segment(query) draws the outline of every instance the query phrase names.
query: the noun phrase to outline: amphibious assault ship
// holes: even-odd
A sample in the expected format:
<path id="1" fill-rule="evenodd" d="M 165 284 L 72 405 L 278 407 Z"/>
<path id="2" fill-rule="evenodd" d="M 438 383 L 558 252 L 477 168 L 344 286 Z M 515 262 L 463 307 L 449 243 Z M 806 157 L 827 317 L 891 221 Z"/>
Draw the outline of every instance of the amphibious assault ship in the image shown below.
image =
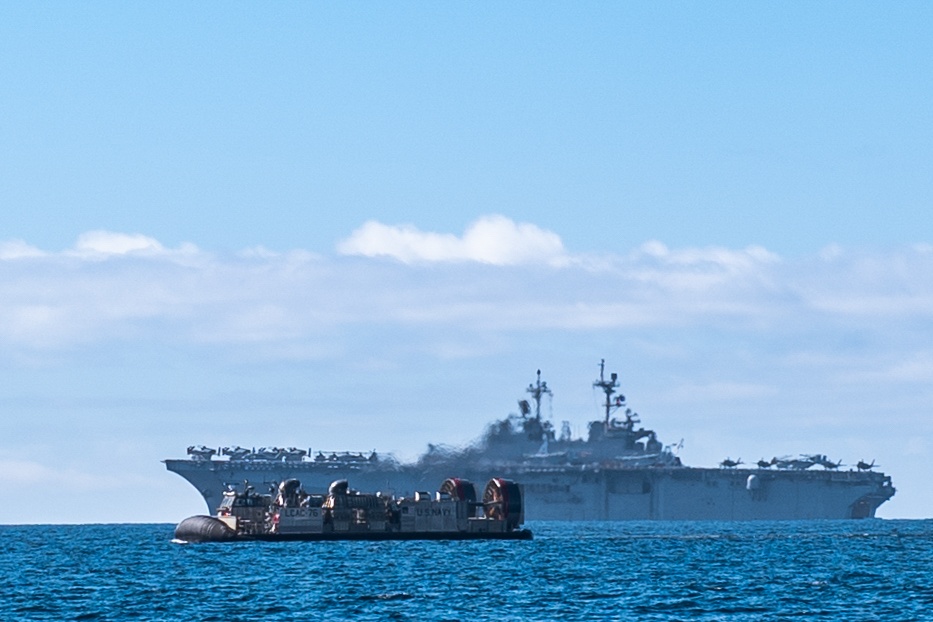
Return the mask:
<path id="1" fill-rule="evenodd" d="M 188 480 L 202 495 L 210 512 L 219 508 L 225 492 L 248 486 L 271 489 L 283 481 L 296 478 L 309 488 L 324 489 L 337 479 L 348 479 L 361 488 L 402 496 L 425 490 L 456 473 L 471 481 L 484 481 L 498 475 L 524 483 L 524 516 L 529 520 L 779 520 L 872 518 L 878 507 L 896 493 L 890 477 L 861 461 L 855 470 L 843 470 L 823 454 L 762 460 L 753 468 L 743 467 L 741 461 L 724 460 L 717 468 L 684 466 L 671 445 L 663 445 L 654 431 L 640 427 L 640 417 L 627 406 L 615 372 L 605 377 L 605 362 L 601 360 L 599 379 L 592 384 L 606 395 L 601 419 L 589 422 L 587 438 L 574 438 L 566 421 L 558 435 L 551 422 L 541 417 L 541 400 L 552 393 L 537 371 L 537 380 L 526 388 L 531 400 L 519 400 L 520 412 L 490 424 L 479 441 L 461 450 L 433 446 L 414 463 L 401 463 L 388 454 L 370 453 L 330 452 L 291 448 L 188 447 L 188 459 L 165 459 L 166 468 Z"/>

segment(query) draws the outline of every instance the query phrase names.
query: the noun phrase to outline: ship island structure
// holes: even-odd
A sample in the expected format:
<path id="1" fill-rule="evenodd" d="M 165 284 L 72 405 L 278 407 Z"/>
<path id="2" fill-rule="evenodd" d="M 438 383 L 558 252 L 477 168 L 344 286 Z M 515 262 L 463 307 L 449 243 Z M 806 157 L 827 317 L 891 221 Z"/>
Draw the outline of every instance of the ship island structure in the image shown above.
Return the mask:
<path id="1" fill-rule="evenodd" d="M 896 493 L 890 477 L 860 459 L 855 469 L 845 469 L 821 454 L 758 461 L 754 466 L 727 459 L 717 467 L 685 467 L 671 446 L 661 443 L 655 431 L 636 426 L 641 422 L 618 391 L 618 374 L 605 375 L 605 361 L 601 361 L 599 378 L 592 385 L 604 393 L 603 418 L 589 422 L 587 438 L 574 438 L 566 421 L 558 435 L 551 422 L 541 417 L 541 400 L 552 393 L 537 371 L 537 380 L 526 388 L 530 398 L 519 401 L 520 412 L 491 423 L 478 441 L 460 450 L 433 446 L 414 463 L 402 463 L 386 454 L 317 451 L 295 449 L 188 446 L 186 459 L 165 459 L 166 468 L 190 482 L 202 495 L 211 513 L 221 506 L 227 493 L 248 487 L 273 490 L 284 481 L 297 478 L 308 490 L 326 490 L 335 480 L 349 480 L 360 489 L 402 496 L 428 490 L 455 474 L 469 481 L 485 481 L 498 476 L 522 483 L 525 520 L 609 521 L 632 520 L 774 520 L 861 519 L 874 517 L 878 507 Z"/>

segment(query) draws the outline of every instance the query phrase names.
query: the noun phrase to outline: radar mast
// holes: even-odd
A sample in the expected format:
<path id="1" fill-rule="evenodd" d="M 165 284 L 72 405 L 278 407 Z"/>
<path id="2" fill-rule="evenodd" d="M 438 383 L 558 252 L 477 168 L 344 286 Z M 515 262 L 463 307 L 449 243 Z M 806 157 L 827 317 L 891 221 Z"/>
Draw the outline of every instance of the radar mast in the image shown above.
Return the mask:
<path id="1" fill-rule="evenodd" d="M 544 395 L 552 396 L 552 392 L 548 387 L 546 383 L 541 381 L 541 370 L 537 369 L 537 380 L 535 384 L 530 384 L 525 391 L 530 394 L 535 403 L 535 419 L 539 421 L 541 420 L 541 411 L 540 413 L 541 400 Z"/>
<path id="2" fill-rule="evenodd" d="M 601 359 L 600 366 L 600 380 L 594 381 L 593 386 L 602 389 L 606 396 L 606 401 L 604 405 L 605 411 L 605 416 L 604 425 L 608 428 L 610 424 L 610 416 L 613 408 L 618 408 L 625 405 L 625 399 L 623 395 L 619 395 L 613 401 L 612 397 L 615 393 L 615 389 L 619 386 L 617 373 L 612 372 L 609 380 L 605 380 L 604 373 L 605 359 Z"/>

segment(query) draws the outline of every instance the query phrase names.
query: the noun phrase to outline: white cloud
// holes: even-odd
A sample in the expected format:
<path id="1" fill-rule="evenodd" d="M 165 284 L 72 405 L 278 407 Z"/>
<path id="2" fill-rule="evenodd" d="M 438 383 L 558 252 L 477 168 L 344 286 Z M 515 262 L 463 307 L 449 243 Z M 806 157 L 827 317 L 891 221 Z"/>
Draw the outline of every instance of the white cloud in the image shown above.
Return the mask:
<path id="1" fill-rule="evenodd" d="M 80 235 L 75 246 L 75 252 L 80 254 L 123 255 L 133 253 L 153 254 L 164 252 L 164 247 L 154 238 L 138 234 L 115 233 L 106 231 L 91 231 Z"/>
<path id="2" fill-rule="evenodd" d="M 131 234 L 99 230 L 82 233 L 78 238 L 73 248 L 62 254 L 88 259 L 104 259 L 109 257 L 128 256 L 190 256 L 200 252 L 195 245 L 185 243 L 175 250 L 167 248 L 154 238 L 140 234 Z"/>
<path id="3" fill-rule="evenodd" d="M 369 221 L 352 233 L 350 237 L 338 243 L 337 249 L 341 254 L 393 258 L 404 263 L 435 262 L 476 262 L 503 266 L 536 263 L 556 264 L 566 260 L 563 245 L 558 235 L 529 223 L 517 223 L 503 216 L 493 215 L 480 218 L 469 226 L 461 238 L 451 234 L 424 232 L 410 225 L 395 226 Z"/>
<path id="4" fill-rule="evenodd" d="M 826 260 L 826 253 L 821 253 L 822 262 L 816 262 L 785 276 L 786 285 L 809 309 L 841 317 L 886 318 L 933 317 L 933 255 L 922 245 L 915 245 L 908 248 L 883 254 L 856 253 L 852 252 L 833 254 L 830 260 Z"/>
<path id="5" fill-rule="evenodd" d="M 933 313 L 933 254 L 920 247 L 883 255 L 839 255 L 829 263 L 818 257 L 788 263 L 764 248 L 672 248 L 653 240 L 624 255 L 605 255 L 598 261 L 567 254 L 558 236 L 529 223 L 519 224 L 499 215 L 479 219 L 460 237 L 368 222 L 337 246 L 342 254 L 396 258 L 399 262 L 348 262 L 299 250 L 281 253 L 258 246 L 234 256 L 214 257 L 189 244 L 173 249 L 146 235 L 95 231 L 81 235 L 73 249 L 51 254 L 16 241 L 3 245 L 10 255 L 34 257 L 30 262 L 6 261 L 0 288 L 0 343 L 40 349 L 156 335 L 200 344 L 241 344 L 320 353 L 321 347 L 296 346 L 294 342 L 339 341 L 342 330 L 395 326 L 417 331 L 442 327 L 461 335 L 486 331 L 599 331 L 645 327 L 718 326 L 727 330 L 796 331 L 813 324 L 826 328 L 827 320 L 870 331 L 911 330 L 911 321 L 928 322 Z M 126 259 L 146 257 L 144 264 Z M 476 263 L 498 266 L 493 271 Z"/>
<path id="6" fill-rule="evenodd" d="M 0 260 L 13 260 L 17 259 L 41 257 L 45 254 L 42 251 L 19 240 L 13 240 L 0 243 Z"/>
<path id="7" fill-rule="evenodd" d="M 760 265 L 777 263 L 780 259 L 777 255 L 759 246 L 750 246 L 738 251 L 720 247 L 690 248 L 673 251 L 659 241 L 650 241 L 643 244 L 635 255 L 636 259 L 640 256 L 652 258 L 666 265 L 679 266 L 713 266 L 733 272 L 746 271 Z"/>

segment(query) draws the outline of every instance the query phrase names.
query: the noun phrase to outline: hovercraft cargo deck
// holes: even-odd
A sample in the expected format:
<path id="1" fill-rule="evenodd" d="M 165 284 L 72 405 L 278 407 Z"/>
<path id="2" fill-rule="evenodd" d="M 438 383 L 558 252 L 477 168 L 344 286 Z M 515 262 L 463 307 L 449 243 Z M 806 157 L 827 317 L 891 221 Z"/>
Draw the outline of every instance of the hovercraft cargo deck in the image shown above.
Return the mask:
<path id="1" fill-rule="evenodd" d="M 275 495 L 261 495 L 248 486 L 242 492 L 226 491 L 216 516 L 192 516 L 179 523 L 175 530 L 175 539 L 183 542 L 274 541 L 402 540 L 473 540 L 477 539 L 530 540 L 532 532 L 521 528 L 524 518 L 521 486 L 508 480 L 495 477 L 486 484 L 482 500 L 477 501 L 474 484 L 463 479 L 451 478 L 444 481 L 436 493 L 419 492 L 410 498 L 361 493 L 350 489 L 345 479 L 332 483 L 326 495 L 307 494 L 295 478 L 281 482 Z"/>

